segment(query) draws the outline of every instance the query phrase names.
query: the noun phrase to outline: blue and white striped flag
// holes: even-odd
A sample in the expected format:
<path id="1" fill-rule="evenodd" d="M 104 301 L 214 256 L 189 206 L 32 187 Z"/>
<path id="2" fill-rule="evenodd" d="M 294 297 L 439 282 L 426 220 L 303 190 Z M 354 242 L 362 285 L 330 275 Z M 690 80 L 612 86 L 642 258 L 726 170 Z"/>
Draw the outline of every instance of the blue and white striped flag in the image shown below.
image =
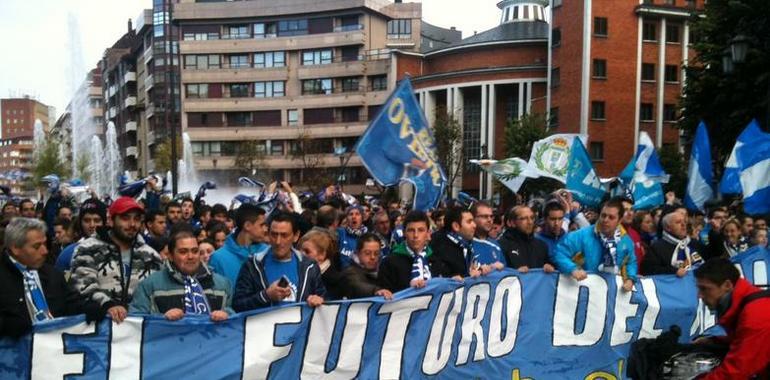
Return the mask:
<path id="1" fill-rule="evenodd" d="M 704 203 L 714 197 L 713 178 L 710 145 L 707 128 L 705 124 L 701 122 L 697 129 L 692 147 L 688 173 L 688 181 L 686 194 L 684 200 L 687 209 L 704 211 Z"/>
<path id="2" fill-rule="evenodd" d="M 664 200 L 663 188 L 661 183 L 667 183 L 669 178 L 662 166 L 656 150 L 649 135 L 645 132 L 641 132 L 636 154 L 619 176 L 622 181 L 624 186 L 632 192 L 634 203 L 634 209 L 640 210 L 653 208 L 663 204 Z"/>
<path id="3" fill-rule="evenodd" d="M 742 189 L 740 181 L 740 174 L 738 158 L 738 154 L 744 145 L 757 139 L 761 139 L 763 134 L 756 120 L 753 120 L 743 131 L 738 137 L 730 156 L 725 166 L 725 169 L 719 187 L 720 194 L 742 194 Z"/>
<path id="4" fill-rule="evenodd" d="M 765 133 L 760 130 L 757 121 L 753 120 L 750 126 L 755 128 L 757 134 L 750 139 L 750 149 L 739 149 L 737 153 L 737 160 L 740 173 L 740 180 L 744 201 L 744 210 L 751 215 L 770 213 L 770 133 Z"/>

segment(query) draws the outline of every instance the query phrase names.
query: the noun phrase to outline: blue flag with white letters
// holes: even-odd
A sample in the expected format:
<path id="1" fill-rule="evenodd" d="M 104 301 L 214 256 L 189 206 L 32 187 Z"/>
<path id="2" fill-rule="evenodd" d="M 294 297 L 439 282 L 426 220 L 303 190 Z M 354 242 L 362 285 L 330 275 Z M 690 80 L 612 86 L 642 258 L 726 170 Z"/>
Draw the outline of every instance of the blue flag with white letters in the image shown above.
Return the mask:
<path id="1" fill-rule="evenodd" d="M 412 183 L 415 190 L 414 209 L 427 210 L 437 206 L 443 195 L 446 182 L 446 177 L 437 159 L 435 142 L 428 124 L 414 95 L 409 78 L 402 80 L 358 142 L 355 149 L 367 169 L 376 181 L 384 186 L 393 186 L 405 181 Z"/>
<path id="2" fill-rule="evenodd" d="M 581 204 L 591 207 L 598 207 L 606 193 L 606 190 L 596 173 L 595 169 L 587 152 L 580 139 L 575 138 L 573 142 L 570 152 L 566 183 L 566 187 Z"/>
<path id="3" fill-rule="evenodd" d="M 763 134 L 756 120 L 753 120 L 742 132 L 738 137 L 730 156 L 726 164 L 719 186 L 719 192 L 722 194 L 742 194 L 742 189 L 740 179 L 740 171 L 738 159 L 738 154 L 744 145 L 762 138 Z"/>
<path id="4" fill-rule="evenodd" d="M 757 133 L 749 139 L 750 143 L 750 149 L 739 149 L 736 154 L 738 166 L 740 174 L 739 176 L 744 200 L 744 211 L 752 215 L 770 213 L 770 134 L 762 132 L 759 128 L 758 122 L 754 119 L 749 127 L 754 129 Z"/>
<path id="5" fill-rule="evenodd" d="M 688 210 L 697 210 L 704 211 L 704 204 L 714 197 L 713 182 L 713 177 L 710 146 L 707 128 L 705 124 L 701 122 L 697 129 L 692 147 L 688 173 L 688 181 L 686 194 L 684 199 L 685 205 Z"/>

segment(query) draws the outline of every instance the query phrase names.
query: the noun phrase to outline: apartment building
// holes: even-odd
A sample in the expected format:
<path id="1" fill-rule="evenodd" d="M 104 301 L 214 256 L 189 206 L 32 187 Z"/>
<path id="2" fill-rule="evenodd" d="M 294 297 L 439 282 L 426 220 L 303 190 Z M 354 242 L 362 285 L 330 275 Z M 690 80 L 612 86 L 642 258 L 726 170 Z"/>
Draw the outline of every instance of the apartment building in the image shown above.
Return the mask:
<path id="1" fill-rule="evenodd" d="M 173 9 L 172 22 L 179 27 L 180 39 L 182 98 L 181 129 L 190 136 L 196 166 L 203 176 L 227 183 L 244 174 L 290 181 L 299 184 L 335 172 L 332 177 L 351 185 L 362 185 L 369 175 L 351 150 L 396 84 L 396 71 L 390 59 L 393 50 L 419 52 L 424 38 L 444 41 L 447 37 L 433 29 L 430 35 L 421 34 L 421 4 L 373 0 L 312 1 L 308 0 L 219 2 L 182 0 Z M 255 173 L 244 173 L 247 168 L 236 166 L 238 154 L 254 144 L 264 157 Z M 312 166 L 303 157 L 307 154 L 315 156 Z"/>
<path id="2" fill-rule="evenodd" d="M 41 120 L 44 131 L 48 132 L 51 128 L 49 117 L 51 116 L 50 107 L 28 96 L 17 98 L 0 99 L 0 130 L 2 134 L 0 141 L 0 185 L 8 186 L 14 194 L 31 195 L 31 190 L 27 180 L 33 167 L 33 147 L 34 125 L 36 120 Z"/>

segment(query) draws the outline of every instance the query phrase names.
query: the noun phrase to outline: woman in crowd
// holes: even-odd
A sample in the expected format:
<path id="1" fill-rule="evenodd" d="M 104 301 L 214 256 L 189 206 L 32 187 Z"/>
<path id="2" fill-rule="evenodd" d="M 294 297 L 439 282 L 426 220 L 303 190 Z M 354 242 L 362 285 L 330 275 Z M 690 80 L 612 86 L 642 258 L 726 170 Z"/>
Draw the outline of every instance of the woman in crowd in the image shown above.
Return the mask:
<path id="1" fill-rule="evenodd" d="M 318 229 L 310 231 L 301 237 L 297 245 L 305 256 L 317 262 L 322 274 L 322 279 L 327 292 L 325 299 L 333 300 L 342 298 L 344 294 L 344 285 L 342 279 L 341 264 L 337 248 L 337 244 L 329 233 Z"/>

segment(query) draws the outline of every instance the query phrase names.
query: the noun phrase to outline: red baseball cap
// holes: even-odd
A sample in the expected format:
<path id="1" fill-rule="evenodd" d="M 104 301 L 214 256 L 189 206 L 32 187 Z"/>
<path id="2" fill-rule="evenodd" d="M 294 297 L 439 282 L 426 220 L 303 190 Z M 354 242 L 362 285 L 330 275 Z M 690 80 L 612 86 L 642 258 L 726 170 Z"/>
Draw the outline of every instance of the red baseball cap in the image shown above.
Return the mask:
<path id="1" fill-rule="evenodd" d="M 123 196 L 114 201 L 110 206 L 108 210 L 110 216 L 121 215 L 134 210 L 144 213 L 144 209 L 135 199 L 131 197 Z"/>

